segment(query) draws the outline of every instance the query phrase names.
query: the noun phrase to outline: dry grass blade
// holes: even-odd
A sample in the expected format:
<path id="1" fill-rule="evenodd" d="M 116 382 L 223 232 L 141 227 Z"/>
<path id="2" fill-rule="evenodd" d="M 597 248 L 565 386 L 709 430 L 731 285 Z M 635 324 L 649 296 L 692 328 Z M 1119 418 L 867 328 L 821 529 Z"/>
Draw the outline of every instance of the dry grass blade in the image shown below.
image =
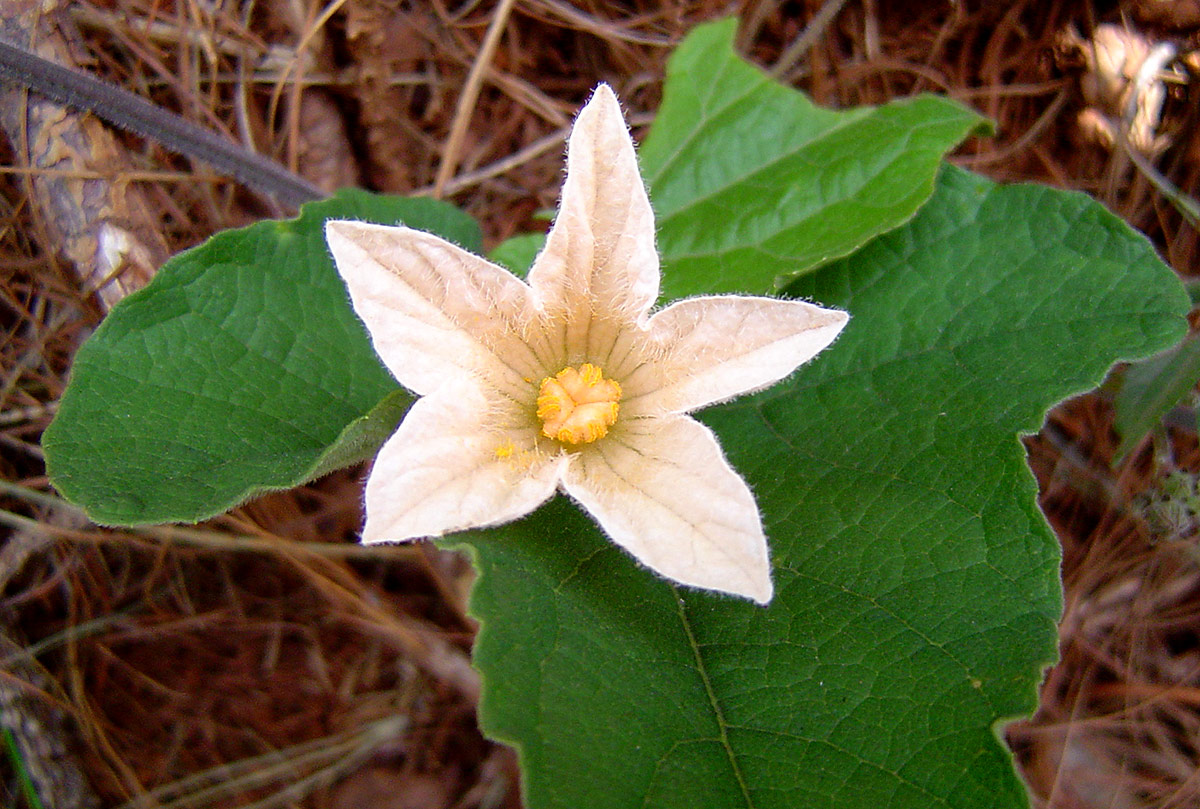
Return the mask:
<path id="1" fill-rule="evenodd" d="M 480 689 L 478 676 L 463 653 L 430 628 L 406 616 L 389 613 L 371 604 L 357 585 L 343 577 L 338 569 L 321 565 L 321 558 L 345 558 L 350 557 L 398 560 L 407 557 L 423 557 L 421 550 L 413 546 L 397 548 L 389 546 L 334 545 L 314 542 L 300 543 L 269 536 L 260 537 L 166 525 L 129 529 L 119 532 L 100 532 L 52 526 L 0 509 L 0 523 L 25 532 L 85 543 L 128 543 L 130 535 L 158 541 L 147 546 L 153 548 L 159 543 L 177 541 L 203 549 L 227 554 L 247 552 L 277 556 L 295 564 L 326 597 L 352 611 L 360 625 L 402 648 L 415 663 L 437 680 L 454 689 L 473 704 L 478 700 Z M 79 522 L 86 519 L 81 510 L 55 497 L 0 480 L 0 492 L 19 497 L 53 508 Z"/>
<path id="2" fill-rule="evenodd" d="M 570 133 L 570 126 L 565 126 L 527 146 L 514 154 L 474 171 L 461 174 L 448 181 L 442 192 L 446 194 L 457 194 L 490 179 L 518 169 L 527 163 L 555 149 L 561 149 Z M 646 126 L 652 122 L 654 116 L 647 114 L 628 116 L 628 122 L 631 127 Z M 436 189 L 432 186 L 414 190 L 413 195 L 436 195 Z"/>
<path id="3" fill-rule="evenodd" d="M 54 538 L 84 542 L 127 542 L 131 535 L 164 542 L 174 542 L 219 552 L 232 553 L 247 552 L 267 554 L 304 553 L 333 558 L 381 559 L 415 555 L 419 552 L 411 546 L 340 544 L 321 542 L 295 542 L 276 537 L 266 537 L 168 525 L 131 528 L 105 535 L 64 527 L 51 526 L 5 510 L 0 510 L 0 522 L 14 528 Z M 87 519 L 83 510 L 56 496 L 0 480 L 0 492 L 69 514 L 79 522 Z"/>
<path id="4" fill-rule="evenodd" d="M 789 73 L 823 34 L 845 4 L 846 0 L 827 0 L 819 8 L 802 32 L 786 48 L 769 70 L 771 76 L 779 78 Z"/>
<path id="5" fill-rule="evenodd" d="M 0 652 L 5 656 L 0 668 L 0 723 L 0 727 L 11 732 L 11 743 L 32 786 L 45 804 L 53 809 L 95 809 L 100 805 L 86 778 L 71 743 L 73 729 L 64 706 L 47 695 L 55 687 L 48 673 L 29 658 L 0 625 Z"/>
<path id="6" fill-rule="evenodd" d="M 1200 226 L 1200 202 L 1177 187 L 1153 165 L 1149 159 L 1133 146 L 1125 135 L 1123 128 L 1117 127 L 1120 134 L 1118 143 L 1128 158 L 1164 198 L 1172 204 L 1194 230 Z"/>
<path id="7" fill-rule="evenodd" d="M 483 741 L 471 721 L 479 684 L 466 653 L 474 628 L 463 606 L 472 579 L 465 561 L 439 551 L 359 546 L 361 480 L 355 471 L 257 500 L 212 524 L 102 531 L 49 492 L 36 441 L 65 385 L 71 354 L 103 314 L 87 295 L 100 288 L 109 303 L 148 277 L 166 254 L 281 210 L 134 137 L 31 96 L 28 104 L 9 93 L 0 155 L 0 523 L 12 529 L 0 555 L 0 614 L 14 641 L 0 653 L 0 684 L 22 700 L 6 724 L 22 723 L 48 705 L 74 721 L 81 766 L 101 805 L 246 806 L 346 809 L 404 801 L 432 809 L 520 806 L 511 753 Z M 142 98 L 272 155 L 286 155 L 314 183 L 361 182 L 376 191 L 449 195 L 481 221 L 489 246 L 515 233 L 539 230 L 561 183 L 561 146 L 571 114 L 600 79 L 616 86 L 635 126 L 649 121 L 660 100 L 667 49 L 699 22 L 729 14 L 724 0 L 615 6 L 547 0 L 398 4 L 380 0 L 282 0 L 245 4 L 10 0 L 0 27 L 10 42 L 121 85 Z M 1192 189 L 1200 187 L 1200 89 L 1194 76 L 1200 17 L 1155 18 L 1146 9 L 1196 5 L 1076 0 L 907 4 L 746 0 L 740 47 L 828 107 L 874 104 L 925 90 L 949 93 L 997 121 L 997 136 L 972 140 L 954 158 L 998 180 L 1035 180 L 1088 191 L 1148 236 L 1182 274 L 1200 265 Z M 1171 474 L 1200 475 L 1200 450 L 1190 416 L 1113 470 L 1111 413 L 1102 397 L 1090 395 L 1060 408 L 1029 447 L 1046 511 L 1063 541 L 1067 612 L 1061 629 L 1063 661 L 1047 674 L 1039 717 L 1009 730 L 1039 806 L 1048 809 L 1188 809 L 1199 804 L 1200 568 L 1194 502 L 1170 487 Z M 1095 61 L 1065 59 L 1061 39 L 1070 28 L 1087 42 L 1101 25 L 1115 25 L 1161 57 L 1174 47 L 1190 67 L 1167 82 L 1150 67 L 1129 77 L 1155 103 L 1151 154 L 1090 138 L 1081 122 Z M 335 171 L 307 159 L 305 138 L 331 139 L 338 142 Z M 1126 105 L 1105 111 L 1114 122 L 1133 123 Z"/>
<path id="8" fill-rule="evenodd" d="M 407 718 L 400 716 L 380 719 L 366 724 L 361 728 L 218 766 L 162 786 L 121 805 L 119 809 L 193 809 L 230 806 L 233 799 L 271 785 L 287 783 L 266 797 L 247 803 L 238 802 L 239 809 L 269 809 L 290 804 L 303 798 L 316 789 L 334 782 L 339 777 L 358 768 L 379 746 L 396 738 L 405 730 Z"/>
<path id="9" fill-rule="evenodd" d="M 257 189 L 275 196 L 282 202 L 294 208 L 323 196 L 320 189 L 276 164 L 135 95 L 83 73 L 51 62 L 0 41 L 0 77 L 82 111 L 90 112 L 115 125 L 155 140 L 172 150 L 206 162 Z"/>
<path id="10" fill-rule="evenodd" d="M 596 16 L 590 15 L 569 3 L 558 0 L 533 0 L 530 4 L 536 9 L 540 8 L 574 28 L 591 33 L 608 42 L 624 42 L 655 47 L 669 47 L 673 41 L 664 37 L 644 34 L 634 30 L 638 20 L 604 20 Z"/>
<path id="11" fill-rule="evenodd" d="M 433 197 L 441 197 L 445 186 L 456 170 L 463 139 L 470 124 L 471 114 L 475 106 L 484 77 L 496 49 L 514 4 L 515 0 L 500 0 L 461 92 L 433 188 Z"/>

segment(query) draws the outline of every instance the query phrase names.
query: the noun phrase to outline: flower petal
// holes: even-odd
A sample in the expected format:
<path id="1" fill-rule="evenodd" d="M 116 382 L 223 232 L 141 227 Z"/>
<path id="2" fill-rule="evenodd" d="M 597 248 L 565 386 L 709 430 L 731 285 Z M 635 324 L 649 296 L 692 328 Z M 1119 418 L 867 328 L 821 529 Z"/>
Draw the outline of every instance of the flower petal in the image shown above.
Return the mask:
<path id="1" fill-rule="evenodd" d="M 554 493 L 566 457 L 535 452 L 535 428 L 501 430 L 505 420 L 471 384 L 460 383 L 443 386 L 434 393 L 416 401 L 400 426 L 379 452 L 366 484 L 366 522 L 363 532 L 363 542 L 400 541 L 507 522 L 531 512 Z"/>
<path id="2" fill-rule="evenodd" d="M 710 430 L 687 416 L 629 422 L 590 449 L 572 457 L 563 477 L 564 489 L 593 515 L 608 535 L 646 566 L 668 578 L 687 585 L 744 596 L 764 604 L 771 600 L 772 588 L 767 546 L 755 500 L 745 482 L 728 464 Z"/>
<path id="3" fill-rule="evenodd" d="M 541 374 L 541 365 L 522 338 L 534 306 L 529 287 L 507 271 L 434 235 L 403 227 L 388 227 L 352 221 L 331 221 L 326 223 L 326 238 L 357 313 L 366 325 L 380 358 L 400 383 L 417 394 L 428 394 L 450 377 L 482 379 L 511 396 L 528 396 L 529 383 L 522 380 Z"/>
<path id="4" fill-rule="evenodd" d="M 652 209 L 640 174 L 633 144 L 616 97 L 609 86 L 601 84 L 577 117 L 568 143 L 567 172 L 558 213 L 544 248 L 535 261 L 528 279 L 543 307 L 571 331 L 566 341 L 572 346 L 586 345 L 591 315 L 596 313 L 614 320 L 640 321 L 658 297 L 659 269 Z"/>
<path id="5" fill-rule="evenodd" d="M 631 413 L 685 412 L 763 388 L 779 381 L 831 343 L 850 319 L 846 312 L 819 307 L 805 302 L 752 297 L 722 296 L 682 300 L 655 314 L 649 322 L 650 340 L 661 351 L 659 362 L 641 368 L 622 381 L 625 397 L 621 406 Z"/>

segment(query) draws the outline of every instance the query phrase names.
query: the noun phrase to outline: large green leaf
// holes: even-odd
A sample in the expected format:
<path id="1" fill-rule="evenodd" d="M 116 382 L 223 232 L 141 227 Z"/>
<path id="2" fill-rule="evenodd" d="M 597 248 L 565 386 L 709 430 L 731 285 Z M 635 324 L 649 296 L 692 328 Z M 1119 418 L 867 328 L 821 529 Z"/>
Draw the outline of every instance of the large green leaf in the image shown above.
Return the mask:
<path id="1" fill-rule="evenodd" d="M 777 283 L 853 251 L 870 239 L 907 221 L 932 192 L 935 175 L 943 155 L 984 122 L 976 113 L 945 98 L 925 96 L 895 101 L 879 108 L 861 107 L 841 112 L 819 108 L 799 92 L 776 83 L 734 52 L 735 19 L 697 27 L 670 59 L 662 106 L 639 153 L 657 216 L 660 248 L 676 270 L 663 281 L 665 299 L 698 293 L 768 291 Z"/>
<path id="2" fill-rule="evenodd" d="M 663 299 L 721 292 L 765 292 L 836 257 L 847 255 L 870 239 L 908 221 L 930 195 L 942 156 L 985 122 L 976 113 L 946 98 L 927 96 L 897 100 L 883 106 L 834 111 L 815 106 L 804 94 L 776 83 L 738 56 L 733 48 L 735 19 L 697 27 L 670 59 L 663 103 L 639 154 L 657 218 L 659 250 L 671 258 L 677 271 L 663 279 Z M 542 236 L 520 235 L 497 247 L 491 257 L 513 271 L 523 271 L 542 243 Z"/>
<path id="3" fill-rule="evenodd" d="M 440 234 L 478 251 L 481 237 L 476 223 L 450 205 L 430 200 L 387 198 L 348 190 L 329 200 L 305 205 L 297 220 L 264 222 L 221 234 L 169 260 L 149 286 L 120 303 L 76 356 L 69 388 L 44 439 L 48 470 L 56 488 L 100 523 L 130 524 L 195 520 L 216 514 L 263 490 L 289 487 L 373 453 L 403 416 L 408 399 L 378 362 L 328 254 L 322 227 L 328 218 L 354 218 L 389 224 L 401 222 Z"/>
<path id="4" fill-rule="evenodd" d="M 123 524 L 207 518 L 262 490 L 291 486 L 372 453 L 402 415 L 408 401 L 381 369 L 350 310 L 320 235 L 324 218 L 346 216 L 385 222 L 403 221 L 479 249 L 479 230 L 464 216 L 429 200 L 377 200 L 355 193 L 306 207 L 300 219 L 225 233 L 172 260 L 149 287 L 117 308 L 76 359 L 71 385 L 44 443 L 54 484 L 98 521 Z M 666 108 L 647 145 L 643 162 L 654 169 L 655 195 L 670 207 L 663 230 L 664 250 L 681 257 L 680 234 L 733 226 L 731 248 L 689 256 L 690 271 L 668 277 L 669 295 L 709 291 L 728 285 L 766 290 L 780 269 L 791 272 L 852 249 L 867 238 L 905 221 L 928 194 L 939 155 L 979 123 L 975 114 L 945 100 L 927 99 L 841 114 L 818 110 L 796 92 L 778 87 L 732 53 L 733 22 L 700 27 L 674 58 Z M 496 251 L 500 260 L 523 264 L 537 247 L 536 237 L 515 240 Z M 711 93 L 699 99 L 688 88 L 703 65 L 711 72 Z M 790 198 L 793 188 L 822 186 L 797 207 Z M 686 154 L 666 153 L 657 145 L 687 140 Z M 772 264 L 753 260 L 762 250 L 775 251 Z M 719 215 L 726 204 L 739 208 L 735 218 Z M 696 160 L 694 176 L 682 167 L 680 160 Z M 864 148 L 881 157 L 861 161 Z M 763 202 L 780 199 L 779 213 Z M 729 150 L 749 143 L 751 152 Z"/>
<path id="5" fill-rule="evenodd" d="M 483 626 L 476 657 L 485 675 L 484 724 L 521 748 L 530 807 L 1020 806 L 1024 796 L 992 728 L 1000 718 L 1029 710 L 1039 666 L 1051 657 L 1058 604 L 1056 547 L 1039 515 L 1016 433 L 1034 428 L 1049 404 L 1096 381 L 1114 359 L 1148 354 L 1179 337 L 1186 300 L 1145 242 L 1085 198 L 1034 188 L 999 188 L 959 171 L 945 171 L 936 195 L 909 221 L 931 191 L 937 159 L 979 120 L 953 104 L 924 98 L 867 111 L 825 113 L 736 59 L 731 23 L 699 28 L 673 59 L 662 114 L 641 154 L 661 221 L 666 296 L 734 289 L 754 292 L 844 255 L 788 290 L 849 309 L 854 317 L 843 338 L 811 367 L 763 395 L 702 414 L 756 491 L 772 544 L 777 596 L 768 609 L 712 595 L 678 590 L 636 566 L 561 498 L 516 525 L 466 536 L 482 573 L 471 603 Z M 462 219 L 428 202 L 377 214 L 360 198 L 357 210 L 308 208 L 298 223 L 269 223 L 213 239 L 205 255 L 181 257 L 152 286 L 117 309 L 78 357 L 72 386 L 46 442 L 54 482 L 103 522 L 136 522 L 204 517 L 260 489 L 286 486 L 366 453 L 395 422 L 407 401 L 376 363 L 330 266 L 317 227 L 325 215 L 400 220 L 470 242 Z M 501 255 L 518 264 L 530 254 L 526 243 Z"/>
<path id="6" fill-rule="evenodd" d="M 1178 282 L 1143 239 L 1086 197 L 1031 186 L 1001 187 L 959 170 L 945 169 L 934 196 L 911 223 L 791 286 L 789 292 L 848 309 L 853 317 L 840 341 L 797 375 L 766 393 L 702 413 L 756 493 L 771 543 L 777 595 L 768 608 L 670 585 L 638 567 L 562 497 L 522 522 L 467 538 L 481 573 L 471 607 L 482 624 L 474 658 L 486 677 L 481 716 L 486 730 L 520 748 L 529 808 L 879 807 L 1002 809 L 1026 805 L 1025 793 L 995 732 L 998 721 L 1032 710 L 1040 670 L 1053 658 L 1060 605 L 1058 546 L 1035 504 L 1035 486 L 1017 435 L 1038 428 L 1048 405 L 1096 383 L 1114 360 L 1145 355 L 1173 343 L 1183 333 L 1187 301 Z M 666 255 L 667 273 L 687 274 L 694 266 Z"/>

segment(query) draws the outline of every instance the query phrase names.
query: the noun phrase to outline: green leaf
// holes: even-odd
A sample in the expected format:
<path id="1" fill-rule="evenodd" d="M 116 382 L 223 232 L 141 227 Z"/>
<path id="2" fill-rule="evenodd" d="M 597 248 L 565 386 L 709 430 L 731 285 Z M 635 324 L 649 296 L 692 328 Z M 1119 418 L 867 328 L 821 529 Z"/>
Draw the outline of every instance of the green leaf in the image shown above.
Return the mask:
<path id="1" fill-rule="evenodd" d="M 509 238 L 496 247 L 488 256 L 490 260 L 499 265 L 504 267 L 514 274 L 524 278 L 534 259 L 545 243 L 545 234 L 539 233 L 517 235 Z"/>
<path id="2" fill-rule="evenodd" d="M 663 104 L 639 153 L 658 220 L 660 250 L 671 261 L 671 271 L 664 279 L 664 298 L 725 291 L 768 292 L 784 281 L 853 251 L 872 238 L 907 221 L 932 192 L 936 172 L 944 154 L 985 122 L 974 112 L 946 98 L 924 96 L 896 101 L 879 108 L 863 107 L 838 112 L 818 108 L 801 93 L 778 84 L 738 57 L 733 48 L 736 19 L 696 27 L 669 60 Z"/>
<path id="3" fill-rule="evenodd" d="M 818 108 L 801 92 L 780 85 L 735 54 L 736 19 L 698 26 L 682 43 L 669 61 L 663 103 L 638 154 L 657 218 L 659 248 L 670 267 L 663 281 L 663 299 L 721 292 L 772 292 L 783 282 L 851 252 L 878 235 L 905 223 L 928 198 L 943 155 L 971 133 L 987 129 L 980 115 L 944 97 L 923 96 L 895 101 L 879 108 L 861 107 L 839 112 Z M 495 249 L 492 258 L 515 272 L 524 272 L 545 239 L 540 235 L 521 235 L 507 241 Z"/>
<path id="4" fill-rule="evenodd" d="M 1122 372 L 1118 390 L 1115 400 L 1115 427 L 1121 438 L 1116 457 L 1121 458 L 1134 448 L 1151 429 L 1195 387 L 1200 378 L 1200 338 L 1192 337 L 1156 356 L 1131 365 Z"/>
<path id="5" fill-rule="evenodd" d="M 315 479 L 336 470 L 372 457 L 395 430 L 415 398 L 408 391 L 396 387 L 368 412 L 350 423 L 319 458 L 305 480 Z"/>
<path id="6" fill-rule="evenodd" d="M 20 794 L 30 809 L 45 809 L 24 758 L 22 748 L 13 732 L 8 726 L 0 728 L 0 737 L 15 775 Z"/>
<path id="7" fill-rule="evenodd" d="M 934 196 L 910 223 L 791 286 L 788 292 L 847 309 L 853 317 L 839 342 L 773 390 L 702 413 L 757 496 L 771 545 L 777 596 L 768 608 L 672 586 L 640 568 L 562 497 L 522 522 L 466 537 L 481 574 L 473 592 L 472 611 L 482 623 L 474 660 L 485 676 L 481 716 L 486 731 L 519 747 L 529 809 L 794 807 L 1006 809 L 1025 806 L 1027 796 L 997 735 L 997 723 L 1032 710 L 1042 667 L 1053 659 L 1060 602 L 1058 545 L 1035 504 L 1036 489 L 1017 434 L 1037 429 L 1048 406 L 1099 381 L 1112 361 L 1147 355 L 1180 339 L 1188 303 L 1179 283 L 1144 240 L 1087 197 L 1034 186 L 1001 187 L 962 171 L 946 168 Z"/>
<path id="8" fill-rule="evenodd" d="M 404 223 L 440 234 L 478 251 L 481 239 L 477 224 L 451 206 L 431 200 L 381 197 L 349 190 L 329 200 L 305 205 L 297 220 L 264 222 L 221 234 L 167 262 L 149 286 L 119 303 L 76 356 L 69 387 L 43 442 L 53 485 L 101 524 L 131 524 L 196 520 L 217 514 L 261 491 L 294 486 L 343 464 L 369 457 L 400 419 L 408 402 L 376 357 L 328 255 L 321 228 L 327 218 L 354 218 L 389 224 Z"/>

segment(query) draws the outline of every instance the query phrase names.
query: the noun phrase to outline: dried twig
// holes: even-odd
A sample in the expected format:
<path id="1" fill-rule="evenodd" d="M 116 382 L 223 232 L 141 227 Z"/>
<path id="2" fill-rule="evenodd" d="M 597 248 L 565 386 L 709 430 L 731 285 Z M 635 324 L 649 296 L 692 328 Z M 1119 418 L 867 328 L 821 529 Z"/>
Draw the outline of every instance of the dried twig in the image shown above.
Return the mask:
<path id="1" fill-rule="evenodd" d="M 791 69 L 813 45 L 840 11 L 847 0 L 828 0 L 816 13 L 806 27 L 784 51 L 768 72 L 773 78 L 779 78 L 788 73 Z"/>
<path id="2" fill-rule="evenodd" d="M 459 154 L 482 83 L 485 72 L 489 66 L 515 0 L 501 0 L 496 10 L 458 100 L 452 125 L 434 183 L 433 197 L 441 197 L 446 184 L 453 175 L 458 163 Z"/>

